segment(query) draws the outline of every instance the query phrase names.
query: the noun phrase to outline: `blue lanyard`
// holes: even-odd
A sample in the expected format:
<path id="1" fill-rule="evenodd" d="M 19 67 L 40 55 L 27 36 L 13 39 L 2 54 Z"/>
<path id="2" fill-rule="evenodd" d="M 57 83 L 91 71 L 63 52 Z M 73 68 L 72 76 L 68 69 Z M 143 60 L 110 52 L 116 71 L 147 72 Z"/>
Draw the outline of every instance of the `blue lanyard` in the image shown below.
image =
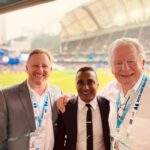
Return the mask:
<path id="1" fill-rule="evenodd" d="M 118 91 L 118 97 L 116 102 L 117 112 L 117 123 L 116 128 L 120 128 L 121 125 L 126 115 L 130 108 L 132 100 L 127 101 L 127 105 L 126 103 L 124 110 L 123 108 L 123 113 L 121 117 L 119 116 L 118 112 L 120 108 L 121 103 L 120 100 L 120 94 Z M 140 85 L 139 85 L 137 90 L 136 93 L 137 100 L 134 105 L 134 109 L 137 110 L 138 110 L 139 105 L 141 98 L 142 93 L 145 86 L 147 80 L 147 76 L 145 75 L 143 75 Z"/>
<path id="2" fill-rule="evenodd" d="M 120 102 L 120 94 L 118 94 L 118 98 L 116 103 L 117 109 L 117 124 L 116 128 L 120 128 L 120 126 L 122 123 L 127 113 L 128 112 L 131 105 L 131 100 L 128 99 L 127 104 L 126 103 L 124 110 L 123 108 L 123 112 L 122 116 L 119 116 L 118 112 L 120 108 L 121 103 Z"/>
<path id="3" fill-rule="evenodd" d="M 48 92 L 45 96 L 44 101 L 42 108 L 42 110 L 41 114 L 37 115 L 38 107 L 37 103 L 35 100 L 33 103 L 33 108 L 36 113 L 35 116 L 35 120 L 37 121 L 37 125 L 39 128 L 42 124 L 42 121 L 45 113 L 46 114 L 47 113 L 48 105 Z"/>

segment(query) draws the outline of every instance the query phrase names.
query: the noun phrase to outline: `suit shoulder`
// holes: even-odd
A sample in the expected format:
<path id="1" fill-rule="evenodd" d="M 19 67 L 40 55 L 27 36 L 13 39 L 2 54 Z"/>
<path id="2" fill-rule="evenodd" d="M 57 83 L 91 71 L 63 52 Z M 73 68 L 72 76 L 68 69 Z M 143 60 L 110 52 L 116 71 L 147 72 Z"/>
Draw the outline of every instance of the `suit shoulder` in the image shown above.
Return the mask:
<path id="1" fill-rule="evenodd" d="M 1 90 L 3 93 L 8 92 L 10 92 L 18 90 L 18 89 L 20 85 L 21 84 L 14 84 L 16 85 L 9 86 L 2 89 Z"/>
<path id="2" fill-rule="evenodd" d="M 77 107 L 77 97 L 73 97 L 75 98 L 71 98 L 68 102 L 66 106 L 66 110 L 69 110 L 75 107 Z"/>
<path id="3" fill-rule="evenodd" d="M 62 91 L 61 88 L 58 87 L 51 84 L 49 84 L 49 86 L 50 90 L 61 91 Z"/>
<path id="4" fill-rule="evenodd" d="M 109 100 L 104 97 L 100 96 L 97 96 L 98 101 L 104 104 L 109 104 Z"/>
<path id="5" fill-rule="evenodd" d="M 104 114 L 108 114 L 106 115 L 108 116 L 110 110 L 110 106 L 109 101 L 105 98 L 100 96 L 97 98 L 98 102 L 98 103 L 102 111 L 106 113 Z"/>
<path id="6" fill-rule="evenodd" d="M 68 104 L 72 105 L 76 103 L 77 103 L 77 96 L 76 96 L 72 98 L 71 98 L 68 103 Z"/>
<path id="7" fill-rule="evenodd" d="M 0 94 L 3 95 L 6 99 L 15 98 L 13 97 L 17 98 L 18 97 L 20 92 L 22 91 L 20 90 L 26 90 L 27 89 L 27 85 L 25 81 L 24 82 L 10 86 L 2 89 L 1 90 Z"/>

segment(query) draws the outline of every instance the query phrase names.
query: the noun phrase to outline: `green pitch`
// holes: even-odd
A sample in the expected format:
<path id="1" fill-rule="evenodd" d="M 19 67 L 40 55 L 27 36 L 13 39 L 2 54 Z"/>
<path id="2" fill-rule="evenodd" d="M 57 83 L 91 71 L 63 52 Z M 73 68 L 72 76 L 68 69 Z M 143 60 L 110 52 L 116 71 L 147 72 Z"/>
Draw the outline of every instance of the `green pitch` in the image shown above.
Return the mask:
<path id="1" fill-rule="evenodd" d="M 64 93 L 76 93 L 75 83 L 75 79 L 76 71 L 72 70 L 66 71 L 52 71 L 52 74 L 50 76 L 48 81 L 52 84 L 60 87 Z M 27 76 L 26 73 L 22 73 L 6 72 L 2 72 L 4 73 L 0 73 L 0 88 L 4 88 L 11 85 L 15 84 L 20 83 L 25 80 Z M 100 69 L 96 71 L 98 76 L 98 78 L 100 85 L 98 90 L 100 91 L 108 82 L 114 79 L 114 78 L 111 73 L 110 69 Z M 145 73 L 150 75 L 150 70 L 148 73 L 148 71 Z"/>
<path id="2" fill-rule="evenodd" d="M 75 82 L 75 77 L 76 71 L 72 70 L 68 70 L 70 71 L 52 71 L 52 74 L 50 76 L 48 81 L 52 84 L 60 87 L 64 93 L 76 93 Z M 22 73 L 6 72 L 2 72 L 4 73 L 0 73 L 0 88 L 4 88 L 8 86 L 10 86 L 17 83 L 20 83 L 25 80 L 27 76 L 26 73 Z M 99 69 L 101 70 L 97 70 L 97 73 L 100 85 L 99 88 L 99 90 L 103 88 L 105 85 L 107 83 L 113 79 L 113 77 L 109 69 Z"/>

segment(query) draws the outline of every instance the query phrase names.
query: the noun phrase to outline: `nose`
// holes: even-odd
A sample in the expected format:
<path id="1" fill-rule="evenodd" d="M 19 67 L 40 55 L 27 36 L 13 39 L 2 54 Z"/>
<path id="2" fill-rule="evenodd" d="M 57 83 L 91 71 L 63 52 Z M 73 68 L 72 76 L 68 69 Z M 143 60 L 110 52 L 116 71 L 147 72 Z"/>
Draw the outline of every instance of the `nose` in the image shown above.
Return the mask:
<path id="1" fill-rule="evenodd" d="M 43 67 L 42 66 L 38 66 L 38 71 L 39 73 L 43 73 Z"/>
<path id="2" fill-rule="evenodd" d="M 122 65 L 122 70 L 129 70 L 130 67 L 129 66 L 127 62 L 123 62 Z"/>
<path id="3" fill-rule="evenodd" d="M 86 82 L 83 86 L 84 91 L 85 90 L 89 89 L 88 83 L 87 85 Z"/>

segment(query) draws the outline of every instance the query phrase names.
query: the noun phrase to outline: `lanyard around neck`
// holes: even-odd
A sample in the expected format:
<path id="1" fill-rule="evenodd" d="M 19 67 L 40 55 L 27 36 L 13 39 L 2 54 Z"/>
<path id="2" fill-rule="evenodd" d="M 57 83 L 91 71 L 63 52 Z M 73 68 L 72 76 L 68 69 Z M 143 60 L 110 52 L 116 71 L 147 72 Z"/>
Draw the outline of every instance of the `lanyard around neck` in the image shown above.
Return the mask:
<path id="1" fill-rule="evenodd" d="M 121 105 L 120 98 L 120 91 L 118 94 L 117 102 L 116 100 L 117 114 L 117 120 L 116 129 L 119 129 L 124 120 L 126 115 L 130 108 L 131 104 L 131 103 L 134 101 L 129 98 L 130 100 L 127 101 L 127 104 L 126 104 L 124 109 L 123 110 L 122 116 L 119 116 L 118 111 L 119 113 L 120 105 Z M 142 93 L 145 86 L 147 80 L 147 76 L 145 75 L 143 75 L 140 85 L 139 85 L 137 90 L 136 93 L 136 97 L 133 98 L 137 98 L 137 99 L 134 105 L 134 112 L 138 110 L 139 105 L 141 98 Z M 133 122 L 133 118 L 132 121 L 130 119 L 129 123 Z"/>
<path id="2" fill-rule="evenodd" d="M 43 121 L 45 121 L 48 109 L 48 101 L 49 103 L 48 98 L 49 94 L 47 92 L 44 98 L 43 106 L 42 107 L 42 111 L 40 115 L 38 106 L 37 101 L 33 101 L 33 106 L 34 114 L 35 118 L 36 126 L 39 127 L 43 125 L 44 125 L 45 122 Z"/>

